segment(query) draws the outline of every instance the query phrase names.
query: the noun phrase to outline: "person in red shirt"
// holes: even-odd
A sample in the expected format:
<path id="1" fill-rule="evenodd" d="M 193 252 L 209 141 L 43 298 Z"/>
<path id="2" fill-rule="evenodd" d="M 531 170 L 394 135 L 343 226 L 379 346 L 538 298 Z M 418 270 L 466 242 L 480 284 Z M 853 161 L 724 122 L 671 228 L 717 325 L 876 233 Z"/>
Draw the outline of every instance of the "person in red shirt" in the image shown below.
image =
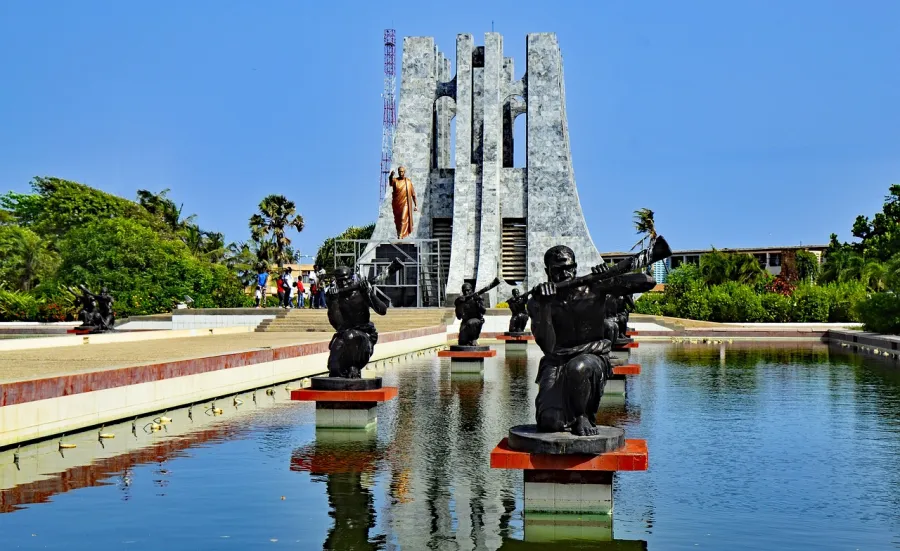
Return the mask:
<path id="1" fill-rule="evenodd" d="M 299 276 L 296 284 L 297 290 L 297 308 L 304 308 L 304 300 L 305 288 L 301 279 L 300 280 Z"/>
<path id="2" fill-rule="evenodd" d="M 277 293 L 279 300 L 279 306 L 284 307 L 284 294 L 283 281 L 281 277 L 276 278 L 277 289 Z"/>
<path id="3" fill-rule="evenodd" d="M 317 286 L 317 281 L 313 280 L 310 287 L 311 291 L 310 300 L 310 308 L 317 308 L 315 297 L 318 289 Z"/>

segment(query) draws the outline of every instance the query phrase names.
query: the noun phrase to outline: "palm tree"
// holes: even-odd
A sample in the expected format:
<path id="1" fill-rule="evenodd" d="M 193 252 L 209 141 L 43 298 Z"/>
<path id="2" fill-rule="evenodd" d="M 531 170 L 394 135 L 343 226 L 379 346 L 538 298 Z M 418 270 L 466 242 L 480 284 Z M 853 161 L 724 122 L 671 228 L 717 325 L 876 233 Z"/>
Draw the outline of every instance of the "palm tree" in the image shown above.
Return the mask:
<path id="1" fill-rule="evenodd" d="M 700 259 L 700 273 L 707 285 L 718 285 L 728 281 L 732 269 L 728 255 L 712 247 L 711 252 L 702 255 Z"/>
<path id="2" fill-rule="evenodd" d="M 749 254 L 745 253 L 733 253 L 727 255 L 728 269 L 728 279 L 753 286 L 763 276 L 764 272 L 756 258 Z"/>
<path id="3" fill-rule="evenodd" d="M 291 227 L 300 232 L 304 227 L 304 221 L 302 216 L 296 213 L 295 203 L 282 195 L 269 195 L 262 200 L 259 205 L 259 212 L 251 216 L 249 223 L 252 238 L 257 241 L 271 243 L 273 255 L 280 269 L 288 259 L 286 253 L 292 241 L 285 234 L 285 230 Z"/>
<path id="4" fill-rule="evenodd" d="M 254 285 L 259 264 L 259 258 L 257 252 L 251 243 L 240 242 L 238 243 L 232 243 L 228 246 L 225 261 L 226 266 L 237 274 L 239 279 L 245 287 Z"/>
<path id="5" fill-rule="evenodd" d="M 137 195 L 139 204 L 152 214 L 158 216 L 171 230 L 175 231 L 184 229 L 191 225 L 196 217 L 196 215 L 191 215 L 183 219 L 181 217 L 183 205 L 179 206 L 166 196 L 170 190 L 167 188 L 158 193 L 154 193 L 147 190 L 138 190 Z"/>
<path id="6" fill-rule="evenodd" d="M 643 246 L 645 240 L 649 237 L 652 241 L 657 235 L 655 228 L 654 213 L 652 210 L 645 208 L 641 208 L 641 209 L 634 211 L 634 223 L 638 234 L 643 234 L 641 240 L 636 243 L 632 248 L 632 251 L 639 246 Z"/>
<path id="7" fill-rule="evenodd" d="M 221 263 L 225 260 L 227 249 L 224 240 L 224 235 L 219 232 L 203 232 L 202 252 L 204 258 L 213 263 Z"/>
<path id="8" fill-rule="evenodd" d="M 189 225 L 183 230 L 181 238 L 192 254 L 198 256 L 202 253 L 204 237 L 202 230 L 196 225 Z"/>

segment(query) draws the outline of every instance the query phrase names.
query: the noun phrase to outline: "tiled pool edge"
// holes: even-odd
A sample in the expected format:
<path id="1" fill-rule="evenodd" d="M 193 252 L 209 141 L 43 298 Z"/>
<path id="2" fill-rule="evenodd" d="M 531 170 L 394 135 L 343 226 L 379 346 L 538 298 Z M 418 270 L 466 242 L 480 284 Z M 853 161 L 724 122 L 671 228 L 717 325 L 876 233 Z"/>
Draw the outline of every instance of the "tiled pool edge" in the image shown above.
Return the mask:
<path id="1" fill-rule="evenodd" d="M 62 376 L 0 384 L 0 449 L 103 423 L 109 423 L 147 413 L 301 378 L 324 372 L 328 349 L 327 340 L 313 343 L 255 350 L 165 363 L 72 374 Z M 371 361 L 440 345 L 446 343 L 446 329 L 443 325 L 381 334 Z"/>

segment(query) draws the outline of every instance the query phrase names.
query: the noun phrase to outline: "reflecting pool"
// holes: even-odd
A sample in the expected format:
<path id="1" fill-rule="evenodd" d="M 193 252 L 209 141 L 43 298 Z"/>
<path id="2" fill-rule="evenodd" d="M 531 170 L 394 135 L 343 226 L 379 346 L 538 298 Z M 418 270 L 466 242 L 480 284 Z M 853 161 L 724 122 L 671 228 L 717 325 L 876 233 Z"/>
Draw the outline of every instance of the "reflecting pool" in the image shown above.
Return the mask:
<path id="1" fill-rule="evenodd" d="M 512 425 L 532 422 L 539 349 L 487 360 L 483 376 L 450 374 L 449 363 L 429 352 L 372 369 L 399 390 L 399 399 L 378 406 L 378 425 L 369 432 L 315 430 L 313 404 L 288 401 L 290 384 L 227 398 L 165 413 L 173 420 L 154 431 L 152 415 L 101 429 L 116 436 L 105 440 L 94 430 L 61 439 L 78 447 L 60 450 L 56 440 L 22 448 L 0 452 L 0 549 L 137 550 L 257 549 L 269 545 L 305 549 L 543 549 L 553 539 L 552 549 L 900 549 L 900 367 L 838 355 L 819 345 L 679 345 L 643 343 L 631 356 L 644 370 L 629 380 L 627 399 L 605 398 L 598 420 L 624 427 L 628 437 L 648 439 L 650 470 L 617 474 L 613 517 L 549 517 L 522 513 L 522 472 L 489 469 L 488 455 Z"/>

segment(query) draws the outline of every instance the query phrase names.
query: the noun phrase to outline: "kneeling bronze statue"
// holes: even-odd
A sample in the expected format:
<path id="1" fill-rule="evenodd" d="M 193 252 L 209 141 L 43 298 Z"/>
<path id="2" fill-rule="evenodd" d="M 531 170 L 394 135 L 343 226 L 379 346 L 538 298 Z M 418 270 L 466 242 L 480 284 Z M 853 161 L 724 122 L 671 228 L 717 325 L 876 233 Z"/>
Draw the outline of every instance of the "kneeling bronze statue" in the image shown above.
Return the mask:
<path id="1" fill-rule="evenodd" d="M 352 271 L 346 267 L 339 267 L 334 271 L 335 285 L 327 290 L 328 301 L 327 305 L 329 321 L 336 331 L 329 345 L 328 371 L 330 377 L 361 378 L 361 372 L 373 354 L 378 335 L 375 326 L 370 319 L 370 308 L 380 315 L 387 314 L 388 303 L 380 298 L 376 287 L 369 280 L 363 280 L 357 283 L 352 282 Z"/>
<path id="2" fill-rule="evenodd" d="M 671 255 L 668 244 L 660 237 L 654 239 L 648 249 L 618 263 L 611 268 L 602 263 L 593 268 L 590 275 L 576 277 L 577 263 L 572 249 L 561 245 L 550 248 L 544 255 L 545 268 L 549 281 L 540 284 L 530 291 L 527 309 L 532 321 L 532 332 L 544 355 L 540 362 L 536 381 L 539 387 L 536 403 L 536 420 L 538 432 L 571 431 L 573 435 L 588 436 L 598 434 L 595 419 L 606 382 L 612 372 L 609 354 L 612 344 L 607 338 L 606 305 L 608 295 L 618 296 L 651 290 L 656 281 L 648 274 L 632 273 Z"/>
<path id="3" fill-rule="evenodd" d="M 506 301 L 510 310 L 511 315 L 508 332 L 511 333 L 523 333 L 528 322 L 529 318 L 526 307 L 527 303 L 525 297 L 521 296 L 518 289 L 512 289 L 512 296 Z"/>

